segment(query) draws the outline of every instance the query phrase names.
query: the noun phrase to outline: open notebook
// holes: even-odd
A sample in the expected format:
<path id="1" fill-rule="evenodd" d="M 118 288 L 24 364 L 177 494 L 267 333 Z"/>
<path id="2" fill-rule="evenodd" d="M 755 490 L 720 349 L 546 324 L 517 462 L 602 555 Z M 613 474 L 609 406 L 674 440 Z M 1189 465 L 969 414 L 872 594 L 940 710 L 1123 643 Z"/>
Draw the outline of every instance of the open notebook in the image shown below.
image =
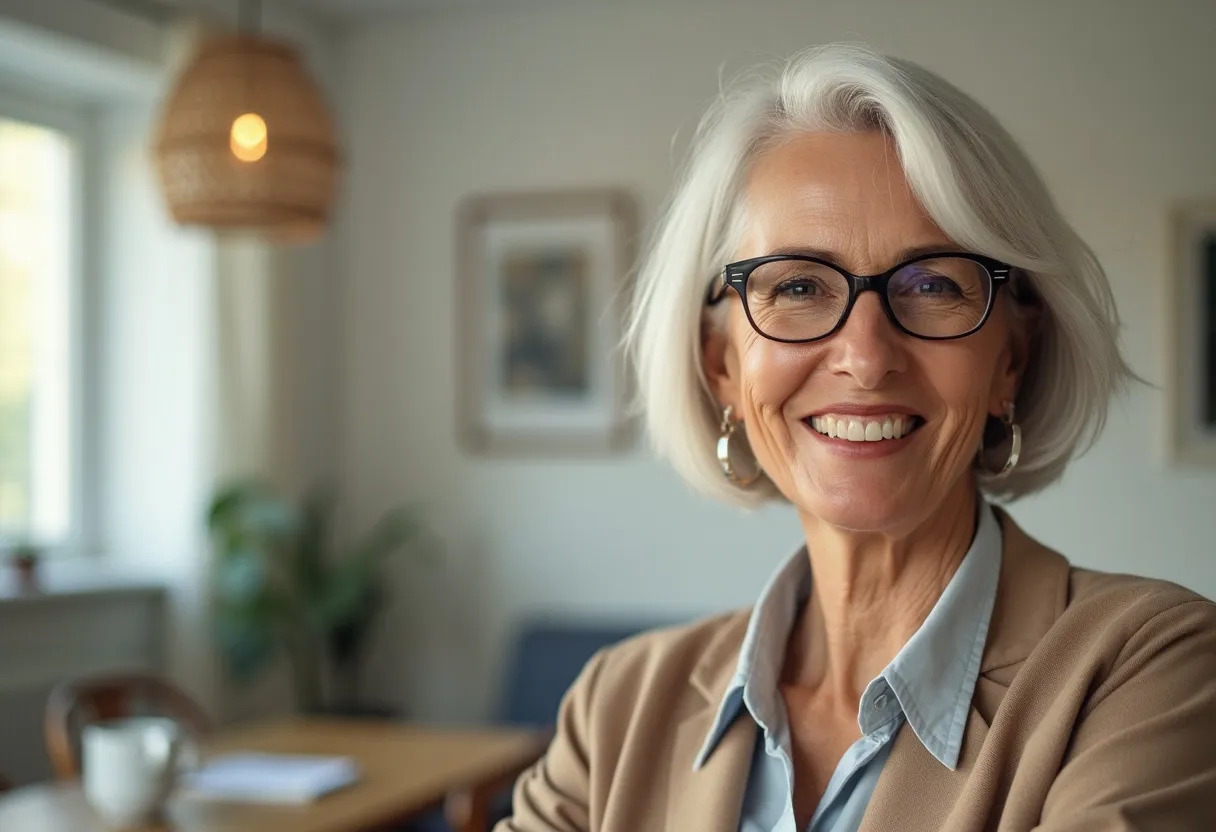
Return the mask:
<path id="1" fill-rule="evenodd" d="M 249 802 L 284 803 L 306 803 L 358 781 L 359 772 L 355 761 L 349 757 L 293 755 L 241 752 L 214 757 L 198 770 L 183 776 L 181 792 L 191 798 Z"/>

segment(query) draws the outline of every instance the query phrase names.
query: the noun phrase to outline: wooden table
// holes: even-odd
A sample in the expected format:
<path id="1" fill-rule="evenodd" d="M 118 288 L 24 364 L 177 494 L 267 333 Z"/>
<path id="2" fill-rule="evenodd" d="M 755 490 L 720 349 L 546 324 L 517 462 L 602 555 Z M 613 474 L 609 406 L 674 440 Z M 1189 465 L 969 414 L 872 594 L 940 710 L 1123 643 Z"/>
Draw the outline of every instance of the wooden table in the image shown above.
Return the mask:
<path id="1" fill-rule="evenodd" d="M 245 750 L 285 753 L 349 755 L 357 759 L 362 775 L 359 783 L 302 807 L 207 802 L 176 798 L 169 803 L 168 825 L 154 828 L 187 832 L 278 832 L 361 832 L 391 827 L 435 807 L 443 806 L 453 828 L 459 832 L 485 832 L 489 799 L 542 754 L 547 738 L 535 732 L 507 729 L 452 729 L 377 721 L 295 719 L 223 731 L 207 747 L 208 754 Z M 106 828 L 86 804 L 79 783 L 55 783 L 30 786 L 0 795 L 0 832 L 105 832 Z"/>

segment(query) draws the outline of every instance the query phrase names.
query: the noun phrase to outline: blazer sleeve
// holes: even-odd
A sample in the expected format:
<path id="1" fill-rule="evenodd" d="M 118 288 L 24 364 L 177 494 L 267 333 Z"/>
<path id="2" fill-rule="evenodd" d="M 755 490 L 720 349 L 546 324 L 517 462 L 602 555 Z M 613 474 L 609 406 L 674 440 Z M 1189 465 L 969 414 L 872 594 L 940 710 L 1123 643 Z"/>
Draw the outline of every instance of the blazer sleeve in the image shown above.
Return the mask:
<path id="1" fill-rule="evenodd" d="M 1038 829 L 1042 832 L 1203 832 L 1216 829 L 1216 603 L 1197 598 L 1172 606 L 1147 621 L 1124 646 L 1109 675 L 1094 691 L 1074 732 L 1066 760 L 1047 793 Z"/>
<path id="2" fill-rule="evenodd" d="M 519 777 L 513 792 L 512 816 L 496 825 L 493 832 L 590 832 L 589 726 L 592 694 L 605 654 L 602 650 L 589 661 L 564 697 L 560 706 L 555 735 L 544 757 Z"/>

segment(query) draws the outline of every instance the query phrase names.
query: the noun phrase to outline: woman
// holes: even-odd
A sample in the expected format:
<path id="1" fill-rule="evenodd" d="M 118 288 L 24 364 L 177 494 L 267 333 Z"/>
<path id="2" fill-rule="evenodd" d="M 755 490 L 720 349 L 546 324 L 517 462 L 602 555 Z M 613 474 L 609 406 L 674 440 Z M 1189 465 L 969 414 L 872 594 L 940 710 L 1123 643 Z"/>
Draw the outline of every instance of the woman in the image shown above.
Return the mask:
<path id="1" fill-rule="evenodd" d="M 796 507 L 807 543 L 772 579 L 753 611 L 643 636 L 595 656 L 566 697 L 547 756 L 519 780 L 508 830 L 717 831 L 1208 830 L 1216 829 L 1216 605 L 1172 583 L 1078 569 L 1031 539 L 981 495 L 1016 499 L 1058 479 L 1071 455 L 1100 431 L 1110 397 L 1130 375 L 1116 345 L 1117 320 L 1106 279 L 1090 251 L 1063 220 L 1029 162 L 991 115 L 955 88 L 915 65 L 855 47 L 828 46 L 796 56 L 774 80 L 724 97 L 702 126 L 690 162 L 641 272 L 629 337 L 653 443 L 693 485 L 738 505 L 781 497 Z"/>

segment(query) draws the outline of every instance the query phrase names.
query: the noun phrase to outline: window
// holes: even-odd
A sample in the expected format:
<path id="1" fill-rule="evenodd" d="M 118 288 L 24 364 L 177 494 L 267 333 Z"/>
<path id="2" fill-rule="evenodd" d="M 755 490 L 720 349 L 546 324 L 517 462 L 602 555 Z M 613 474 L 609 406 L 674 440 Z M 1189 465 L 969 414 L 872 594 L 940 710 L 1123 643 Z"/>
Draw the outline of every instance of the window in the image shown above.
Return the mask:
<path id="1" fill-rule="evenodd" d="M 76 350 L 79 343 L 77 274 L 79 233 L 77 215 L 79 170 L 77 140 L 70 129 L 14 114 L 12 103 L 0 99 L 0 539 L 27 539 L 52 550 L 79 541 L 79 472 L 76 421 L 81 396 L 77 376 Z"/>

